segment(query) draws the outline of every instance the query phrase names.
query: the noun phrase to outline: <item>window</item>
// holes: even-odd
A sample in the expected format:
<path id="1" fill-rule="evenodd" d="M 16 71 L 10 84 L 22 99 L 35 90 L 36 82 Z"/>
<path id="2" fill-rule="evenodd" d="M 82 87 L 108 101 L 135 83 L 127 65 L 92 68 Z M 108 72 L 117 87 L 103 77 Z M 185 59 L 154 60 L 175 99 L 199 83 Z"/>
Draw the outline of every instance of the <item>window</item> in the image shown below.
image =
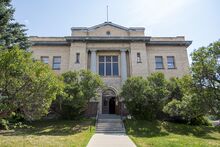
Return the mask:
<path id="1" fill-rule="evenodd" d="M 41 61 L 46 64 L 49 64 L 49 57 L 47 56 L 41 56 Z"/>
<path id="2" fill-rule="evenodd" d="M 112 32 L 108 31 L 107 30 L 106 35 L 110 36 L 108 35 L 111 35 L 111 33 Z"/>
<path id="3" fill-rule="evenodd" d="M 80 53 L 76 53 L 76 63 L 80 63 Z"/>
<path id="4" fill-rule="evenodd" d="M 141 63 L 141 56 L 139 52 L 137 54 L 137 63 Z"/>
<path id="5" fill-rule="evenodd" d="M 104 76 L 118 76 L 119 74 L 118 60 L 118 56 L 99 56 L 99 75 Z"/>
<path id="6" fill-rule="evenodd" d="M 53 59 L 53 69 L 56 70 L 60 70 L 61 62 L 61 57 L 59 56 L 54 56 Z"/>
<path id="7" fill-rule="evenodd" d="M 220 55 L 218 55 L 217 58 L 217 64 L 219 64 L 220 66 Z"/>
<path id="8" fill-rule="evenodd" d="M 175 69 L 175 65 L 174 56 L 167 56 L 167 61 L 168 69 Z"/>
<path id="9" fill-rule="evenodd" d="M 163 69 L 164 68 L 163 65 L 163 57 L 161 56 L 155 56 L 155 59 L 156 69 Z"/>

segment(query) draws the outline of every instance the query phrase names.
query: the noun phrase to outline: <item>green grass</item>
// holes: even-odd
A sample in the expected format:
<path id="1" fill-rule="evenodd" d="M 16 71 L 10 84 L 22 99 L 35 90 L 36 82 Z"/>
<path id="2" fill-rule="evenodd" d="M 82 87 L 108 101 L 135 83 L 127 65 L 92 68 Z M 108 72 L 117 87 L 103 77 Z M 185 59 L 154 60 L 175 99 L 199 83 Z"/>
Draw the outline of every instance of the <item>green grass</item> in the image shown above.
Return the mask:
<path id="1" fill-rule="evenodd" d="M 150 146 L 155 147 L 201 147 L 214 146 L 218 146 L 220 147 L 220 127 L 217 128 L 204 126 L 193 126 L 181 124 L 177 124 L 168 122 L 164 122 L 156 121 L 152 122 L 146 121 L 126 120 L 125 123 L 127 133 L 129 136 L 135 143 L 138 147 L 146 147 Z"/>
<path id="2" fill-rule="evenodd" d="M 34 146 L 39 147 L 47 147 L 51 146 L 56 147 L 85 147 L 87 144 L 89 140 L 94 133 L 94 121 L 92 120 L 74 121 L 64 121 L 58 120 L 60 121 L 43 121 L 35 122 L 28 125 L 32 127 L 33 128 L 25 129 L 16 129 L 15 132 L 11 133 L 6 133 L 0 134 L 0 146 L 3 147 L 30 147 Z"/>

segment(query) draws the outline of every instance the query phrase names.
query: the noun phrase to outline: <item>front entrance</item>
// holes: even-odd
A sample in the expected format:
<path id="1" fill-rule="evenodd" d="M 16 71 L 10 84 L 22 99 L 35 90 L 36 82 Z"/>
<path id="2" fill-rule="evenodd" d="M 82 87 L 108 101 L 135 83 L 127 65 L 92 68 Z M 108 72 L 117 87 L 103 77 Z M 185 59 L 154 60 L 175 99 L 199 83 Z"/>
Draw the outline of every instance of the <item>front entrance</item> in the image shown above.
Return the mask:
<path id="1" fill-rule="evenodd" d="M 114 92 L 115 91 L 109 90 L 107 90 L 103 92 L 102 97 L 102 114 L 115 114 L 116 112 L 116 96 Z"/>
<path id="2" fill-rule="evenodd" d="M 115 97 L 112 97 L 109 101 L 109 114 L 115 114 Z"/>

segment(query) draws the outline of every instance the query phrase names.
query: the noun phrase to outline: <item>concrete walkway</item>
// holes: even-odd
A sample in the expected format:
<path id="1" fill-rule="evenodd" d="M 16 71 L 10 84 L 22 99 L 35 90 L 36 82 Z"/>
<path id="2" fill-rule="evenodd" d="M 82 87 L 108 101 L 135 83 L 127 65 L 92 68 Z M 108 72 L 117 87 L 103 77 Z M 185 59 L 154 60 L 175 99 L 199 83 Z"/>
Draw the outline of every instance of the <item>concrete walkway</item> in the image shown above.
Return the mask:
<path id="1" fill-rule="evenodd" d="M 88 144 L 87 147 L 136 147 L 136 146 L 128 136 L 124 134 L 105 134 L 97 133 L 93 135 Z"/>

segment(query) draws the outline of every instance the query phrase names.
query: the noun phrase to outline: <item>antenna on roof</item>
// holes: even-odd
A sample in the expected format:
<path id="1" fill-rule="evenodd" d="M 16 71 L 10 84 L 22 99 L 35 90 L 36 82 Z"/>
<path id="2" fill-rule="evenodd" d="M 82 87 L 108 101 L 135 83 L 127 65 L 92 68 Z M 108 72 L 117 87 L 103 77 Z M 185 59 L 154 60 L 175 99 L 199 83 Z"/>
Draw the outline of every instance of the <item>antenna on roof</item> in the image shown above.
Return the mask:
<path id="1" fill-rule="evenodd" d="M 107 22 L 109 22 L 108 17 L 108 8 L 109 6 L 107 4 Z"/>

